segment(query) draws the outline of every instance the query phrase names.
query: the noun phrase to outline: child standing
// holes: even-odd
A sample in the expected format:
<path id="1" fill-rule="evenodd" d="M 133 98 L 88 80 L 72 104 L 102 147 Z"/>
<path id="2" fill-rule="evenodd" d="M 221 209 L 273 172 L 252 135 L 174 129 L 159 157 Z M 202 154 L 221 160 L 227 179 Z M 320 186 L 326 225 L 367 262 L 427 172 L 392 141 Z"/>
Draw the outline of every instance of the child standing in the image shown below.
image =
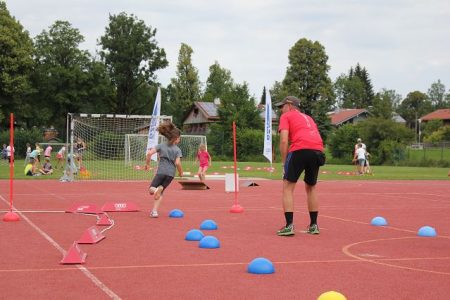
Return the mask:
<path id="1" fill-rule="evenodd" d="M 146 154 L 146 169 L 149 168 L 151 157 L 156 153 L 158 153 L 158 166 L 156 174 L 152 181 L 149 189 L 149 193 L 154 196 L 154 202 L 150 217 L 154 218 L 158 218 L 158 209 L 163 199 L 162 195 L 164 191 L 171 183 L 175 176 L 176 168 L 180 177 L 183 176 L 181 161 L 182 154 L 181 150 L 177 145 L 180 141 L 181 132 L 172 122 L 163 122 L 158 128 L 158 132 L 162 135 L 167 138 L 167 142 L 157 145 L 153 148 L 149 149 Z"/>
<path id="2" fill-rule="evenodd" d="M 211 166 L 211 157 L 208 152 L 207 153 L 206 147 L 204 144 L 200 144 L 196 159 L 199 163 L 198 175 L 200 180 L 203 181 L 205 180 L 207 168 Z"/>
<path id="3" fill-rule="evenodd" d="M 51 156 L 51 153 L 53 149 L 50 145 L 48 145 L 45 150 L 44 152 L 44 156 L 45 158 L 49 158 L 50 160 Z"/>
<path id="4" fill-rule="evenodd" d="M 57 161 L 56 167 L 54 168 L 58 169 L 58 167 L 62 167 L 64 163 L 65 153 L 66 149 L 64 145 L 57 153 L 56 155 Z"/>

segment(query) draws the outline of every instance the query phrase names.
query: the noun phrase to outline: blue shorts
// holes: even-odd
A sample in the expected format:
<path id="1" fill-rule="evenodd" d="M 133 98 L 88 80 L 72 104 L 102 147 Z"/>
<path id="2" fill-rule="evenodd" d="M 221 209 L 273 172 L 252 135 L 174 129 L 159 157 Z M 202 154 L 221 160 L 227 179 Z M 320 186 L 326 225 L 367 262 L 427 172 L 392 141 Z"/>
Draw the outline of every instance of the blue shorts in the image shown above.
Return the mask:
<path id="1" fill-rule="evenodd" d="M 297 182 L 301 174 L 305 171 L 304 180 L 305 183 L 311 186 L 316 185 L 318 176 L 319 167 L 324 164 L 324 157 L 322 152 L 317 150 L 306 149 L 302 149 L 288 153 L 284 167 L 284 175 L 283 179 L 287 180 L 291 182 Z"/>

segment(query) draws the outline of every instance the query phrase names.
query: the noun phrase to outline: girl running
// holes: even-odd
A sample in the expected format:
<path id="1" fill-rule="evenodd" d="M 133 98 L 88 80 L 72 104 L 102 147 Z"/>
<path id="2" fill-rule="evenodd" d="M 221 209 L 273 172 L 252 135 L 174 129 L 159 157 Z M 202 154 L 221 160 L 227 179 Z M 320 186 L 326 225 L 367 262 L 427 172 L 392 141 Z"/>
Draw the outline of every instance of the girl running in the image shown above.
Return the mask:
<path id="1" fill-rule="evenodd" d="M 182 154 L 181 150 L 177 145 L 180 141 L 181 132 L 172 122 L 163 122 L 158 128 L 158 132 L 162 135 L 167 138 L 167 142 L 159 144 L 147 151 L 146 158 L 146 169 L 149 168 L 152 155 L 158 152 L 158 165 L 156 174 L 152 181 L 149 189 L 149 193 L 154 196 L 154 202 L 150 217 L 154 218 L 158 218 L 158 209 L 162 201 L 163 197 L 162 195 L 164 191 L 171 183 L 175 176 L 176 168 L 180 177 L 183 176 L 181 161 Z"/>

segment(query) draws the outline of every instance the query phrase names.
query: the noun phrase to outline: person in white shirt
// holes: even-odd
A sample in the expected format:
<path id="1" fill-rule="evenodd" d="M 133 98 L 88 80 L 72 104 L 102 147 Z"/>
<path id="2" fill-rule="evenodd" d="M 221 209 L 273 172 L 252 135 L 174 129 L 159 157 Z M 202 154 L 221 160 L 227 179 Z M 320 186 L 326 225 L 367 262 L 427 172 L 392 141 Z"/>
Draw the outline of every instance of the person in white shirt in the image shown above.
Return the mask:
<path id="1" fill-rule="evenodd" d="M 364 173 L 364 167 L 366 159 L 366 151 L 363 147 L 361 143 L 359 143 L 354 155 L 354 161 L 355 159 L 358 163 L 358 171 L 359 175 L 363 175 Z"/>
<path id="2" fill-rule="evenodd" d="M 10 164 L 14 162 L 12 157 L 12 153 L 15 153 L 15 150 L 13 146 L 12 149 L 10 145 L 8 145 L 6 149 L 7 158 Z"/>

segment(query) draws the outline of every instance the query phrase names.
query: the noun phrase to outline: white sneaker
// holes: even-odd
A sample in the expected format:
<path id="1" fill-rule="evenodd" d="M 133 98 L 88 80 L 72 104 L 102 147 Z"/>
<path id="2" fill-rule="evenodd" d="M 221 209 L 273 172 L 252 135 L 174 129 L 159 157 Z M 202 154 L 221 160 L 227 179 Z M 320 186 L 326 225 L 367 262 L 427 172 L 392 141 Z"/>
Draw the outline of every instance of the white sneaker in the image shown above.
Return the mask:
<path id="1" fill-rule="evenodd" d="M 151 211 L 150 216 L 152 218 L 158 218 L 159 216 L 157 211 Z"/>

